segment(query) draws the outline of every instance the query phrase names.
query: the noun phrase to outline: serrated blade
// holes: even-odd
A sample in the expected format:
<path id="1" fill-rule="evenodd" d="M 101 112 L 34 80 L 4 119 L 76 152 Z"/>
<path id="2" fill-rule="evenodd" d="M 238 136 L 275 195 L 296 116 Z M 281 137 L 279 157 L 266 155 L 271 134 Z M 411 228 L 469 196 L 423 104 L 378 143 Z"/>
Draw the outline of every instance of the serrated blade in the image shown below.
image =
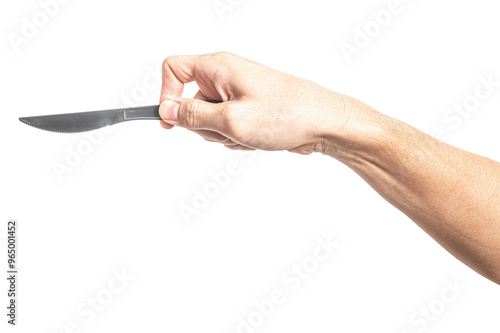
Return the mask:
<path id="1" fill-rule="evenodd" d="M 27 117 L 18 118 L 21 122 L 39 129 L 55 132 L 64 133 L 76 133 L 94 130 L 102 127 L 127 121 L 144 119 L 157 120 L 161 119 L 159 115 L 159 104 L 152 106 L 147 106 L 132 108 L 117 109 L 85 112 Z"/>

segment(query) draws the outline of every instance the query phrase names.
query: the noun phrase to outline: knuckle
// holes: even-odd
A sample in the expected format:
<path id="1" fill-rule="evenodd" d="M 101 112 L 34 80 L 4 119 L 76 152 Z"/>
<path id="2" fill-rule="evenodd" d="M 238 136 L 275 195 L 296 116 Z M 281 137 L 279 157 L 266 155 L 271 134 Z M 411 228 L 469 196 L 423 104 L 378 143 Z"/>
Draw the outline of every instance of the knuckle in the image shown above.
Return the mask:
<path id="1" fill-rule="evenodd" d="M 233 56 L 232 55 L 230 52 L 224 51 L 220 51 L 213 54 L 218 58 L 223 59 L 227 59 Z"/>
<path id="2" fill-rule="evenodd" d="M 220 51 L 222 52 L 218 52 L 210 54 L 210 59 L 206 59 L 211 61 L 212 63 L 216 63 L 220 65 L 223 65 L 227 66 L 233 62 L 234 56 L 233 54 L 226 51 Z"/>
<path id="3" fill-rule="evenodd" d="M 234 61 L 235 57 L 233 54 L 224 51 L 215 53 L 207 54 L 201 57 L 201 63 L 208 68 L 214 69 L 213 73 L 212 73 L 214 81 L 225 81 L 234 76 L 235 71 L 237 71 L 237 67 Z"/>
<path id="4" fill-rule="evenodd" d="M 163 61 L 162 66 L 163 68 L 170 67 L 174 61 L 176 56 L 168 56 L 170 57 L 166 57 Z"/>
<path id="5" fill-rule="evenodd" d="M 181 124 L 189 128 L 197 128 L 198 123 L 197 121 L 198 113 L 200 105 L 200 101 L 194 100 L 193 101 L 185 106 L 184 115 L 181 120 Z"/>
<path id="6" fill-rule="evenodd" d="M 174 68 L 182 64 L 182 60 L 183 56 L 177 55 L 172 55 L 174 56 L 169 56 L 164 59 L 162 65 L 162 70 L 166 70 L 171 71 L 173 67 Z"/>
<path id="7" fill-rule="evenodd" d="M 177 60 L 179 59 L 179 56 L 170 56 L 166 58 L 163 61 L 161 69 L 163 74 L 172 72 L 174 70 L 172 69 L 176 67 Z"/>

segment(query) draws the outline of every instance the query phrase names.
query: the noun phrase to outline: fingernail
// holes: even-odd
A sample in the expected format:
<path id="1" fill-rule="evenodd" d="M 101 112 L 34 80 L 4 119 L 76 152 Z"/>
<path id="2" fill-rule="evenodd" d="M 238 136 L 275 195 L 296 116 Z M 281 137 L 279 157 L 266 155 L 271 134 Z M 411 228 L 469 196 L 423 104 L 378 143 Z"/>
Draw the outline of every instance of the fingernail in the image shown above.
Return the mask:
<path id="1" fill-rule="evenodd" d="M 164 100 L 160 106 L 159 110 L 161 117 L 165 120 L 169 120 L 176 121 L 178 118 L 178 114 L 179 104 L 171 100 Z"/>

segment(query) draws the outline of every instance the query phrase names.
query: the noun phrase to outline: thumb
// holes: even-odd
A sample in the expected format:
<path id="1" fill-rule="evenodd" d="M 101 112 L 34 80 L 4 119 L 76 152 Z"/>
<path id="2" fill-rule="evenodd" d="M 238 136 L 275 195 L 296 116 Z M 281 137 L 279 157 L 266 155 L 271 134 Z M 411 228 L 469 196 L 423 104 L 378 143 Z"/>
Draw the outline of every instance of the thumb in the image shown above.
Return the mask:
<path id="1" fill-rule="evenodd" d="M 159 109 L 160 116 L 166 123 L 183 127 L 190 129 L 198 129 L 219 130 L 222 124 L 221 120 L 222 112 L 222 103 L 213 103 L 195 99 L 169 99 L 162 102 Z"/>

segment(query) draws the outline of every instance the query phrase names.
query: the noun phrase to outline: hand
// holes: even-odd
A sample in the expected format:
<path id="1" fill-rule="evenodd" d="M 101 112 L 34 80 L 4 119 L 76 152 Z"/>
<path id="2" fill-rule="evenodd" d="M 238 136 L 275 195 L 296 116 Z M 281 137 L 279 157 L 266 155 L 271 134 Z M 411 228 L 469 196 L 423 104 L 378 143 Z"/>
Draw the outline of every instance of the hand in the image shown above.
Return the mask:
<path id="1" fill-rule="evenodd" d="M 282 73 L 238 56 L 226 52 L 197 56 L 175 56 L 166 58 L 163 64 L 160 114 L 163 120 L 161 125 L 167 129 L 178 126 L 192 130 L 207 140 L 224 144 L 228 149 L 249 150 L 257 149 L 268 150 L 287 150 L 298 153 L 305 154 L 324 150 L 325 136 L 342 129 L 349 118 L 348 97 L 335 93 L 309 81 Z M 193 81 L 197 83 L 199 90 L 193 99 L 181 98 L 184 84 Z M 211 103 L 206 100 L 220 101 L 223 103 Z"/>

